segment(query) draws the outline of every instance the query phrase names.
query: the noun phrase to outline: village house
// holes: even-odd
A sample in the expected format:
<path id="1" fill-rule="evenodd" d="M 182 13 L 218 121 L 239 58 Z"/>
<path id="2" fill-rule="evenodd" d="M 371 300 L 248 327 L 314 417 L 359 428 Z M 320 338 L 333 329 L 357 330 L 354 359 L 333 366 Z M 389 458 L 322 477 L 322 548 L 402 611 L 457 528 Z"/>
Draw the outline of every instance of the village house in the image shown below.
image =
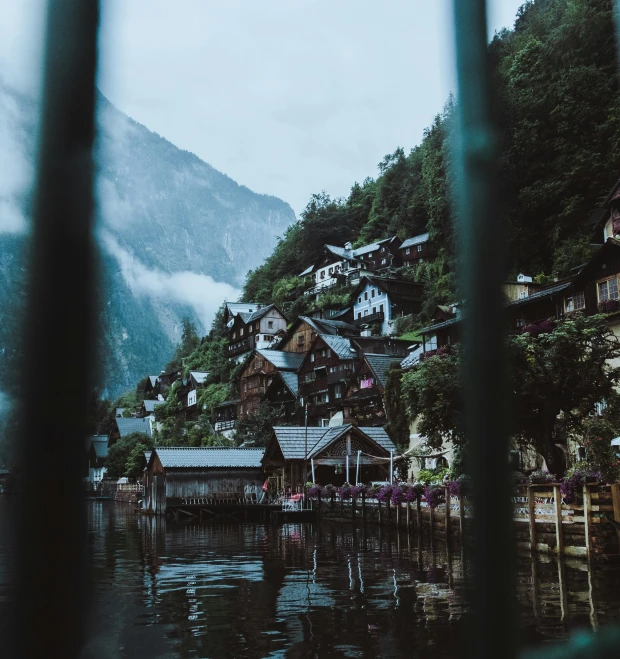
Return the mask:
<path id="1" fill-rule="evenodd" d="M 299 384 L 300 406 L 307 408 L 308 424 L 314 426 L 327 426 L 333 416 L 344 409 L 342 404 L 346 386 L 357 364 L 357 352 L 348 337 L 317 333 L 311 341 L 308 352 L 299 369 Z"/>
<path id="2" fill-rule="evenodd" d="M 421 311 L 423 300 L 423 285 L 402 280 L 393 279 L 371 276 L 367 276 L 360 283 L 352 294 L 354 322 L 358 326 L 362 324 L 375 325 L 380 329 L 380 334 L 385 335 L 392 334 L 395 330 L 394 323 L 397 318 L 413 314 L 417 314 Z"/>
<path id="3" fill-rule="evenodd" d="M 205 386 L 209 376 L 209 372 L 195 371 L 191 371 L 181 378 L 175 392 L 182 406 L 182 413 L 186 420 L 196 420 L 201 412 L 198 408 L 198 392 Z"/>
<path id="4" fill-rule="evenodd" d="M 287 334 L 280 347 L 281 350 L 287 352 L 307 352 L 313 340 L 318 334 L 322 334 L 338 336 L 356 336 L 360 334 L 360 329 L 349 323 L 336 319 L 323 319 L 313 318 L 306 316 L 300 316 L 291 326 L 288 330 Z"/>
<path id="5" fill-rule="evenodd" d="M 91 485 L 100 482 L 105 476 L 105 459 L 108 453 L 108 447 L 109 439 L 107 435 L 91 435 L 86 438 L 86 455 L 87 465 L 85 478 Z"/>
<path id="6" fill-rule="evenodd" d="M 251 313 L 240 311 L 228 322 L 229 335 L 228 356 L 242 362 L 245 355 L 255 349 L 268 349 L 277 342 L 286 331 L 287 323 L 286 317 L 276 304 L 272 304 L 259 308 Z"/>
<path id="7" fill-rule="evenodd" d="M 145 475 L 145 508 L 157 514 L 165 514 L 169 504 L 182 503 L 184 499 L 199 498 L 238 500 L 243 498 L 248 486 L 258 488 L 263 484 L 262 461 L 264 450 L 260 448 L 194 447 L 156 447 L 150 454 Z"/>
<path id="8" fill-rule="evenodd" d="M 265 473 L 276 491 L 301 492 L 306 482 L 312 481 L 322 484 L 364 483 L 389 480 L 390 457 L 396 456 L 396 448 L 384 429 L 379 427 L 358 427 L 348 424 L 326 428 L 297 426 L 275 426 L 268 441 L 262 461 Z M 356 468 L 359 460 L 359 474 Z"/>
<path id="9" fill-rule="evenodd" d="M 256 349 L 247 360 L 239 378 L 239 385 L 240 399 L 237 416 L 241 420 L 245 420 L 249 417 L 254 415 L 260 405 L 266 398 L 266 392 L 274 377 L 278 373 L 288 372 L 295 376 L 305 358 L 305 353 L 289 352 L 274 350 Z"/>
<path id="10" fill-rule="evenodd" d="M 394 366 L 400 367 L 402 356 L 369 353 L 361 355 L 361 359 L 348 385 L 344 401 L 344 423 L 354 423 L 364 426 L 384 426 L 388 421 L 384 395 L 388 377 L 389 369 Z"/>
<path id="11" fill-rule="evenodd" d="M 303 414 L 299 402 L 299 385 L 297 373 L 282 371 L 274 374 L 270 384 L 267 387 L 265 394 L 265 400 L 271 404 L 274 410 L 279 410 L 279 425 L 291 424 L 295 424 L 303 422 Z"/>
<path id="12" fill-rule="evenodd" d="M 150 416 L 145 417 L 115 418 L 115 424 L 116 427 L 110 438 L 112 443 L 120 438 L 125 437 L 130 434 L 140 432 L 152 437 L 152 424 L 153 422 Z"/>
<path id="13" fill-rule="evenodd" d="M 145 397 L 151 399 L 155 399 L 159 393 L 159 376 L 153 375 L 149 375 L 145 384 L 144 393 Z"/>
<path id="14" fill-rule="evenodd" d="M 400 257 L 404 266 L 409 267 L 416 267 L 421 263 L 429 260 L 434 257 L 436 253 L 429 241 L 429 233 L 425 233 L 407 239 L 400 244 Z"/>
<path id="15" fill-rule="evenodd" d="M 163 404 L 166 401 L 160 400 L 144 400 L 142 403 L 139 415 L 140 418 L 151 417 L 154 421 L 155 417 L 155 408 Z"/>
<path id="16" fill-rule="evenodd" d="M 228 436 L 236 428 L 237 422 L 237 411 L 241 400 L 235 399 L 225 401 L 219 404 L 214 407 L 214 417 L 213 422 L 214 426 L 214 430 Z"/>

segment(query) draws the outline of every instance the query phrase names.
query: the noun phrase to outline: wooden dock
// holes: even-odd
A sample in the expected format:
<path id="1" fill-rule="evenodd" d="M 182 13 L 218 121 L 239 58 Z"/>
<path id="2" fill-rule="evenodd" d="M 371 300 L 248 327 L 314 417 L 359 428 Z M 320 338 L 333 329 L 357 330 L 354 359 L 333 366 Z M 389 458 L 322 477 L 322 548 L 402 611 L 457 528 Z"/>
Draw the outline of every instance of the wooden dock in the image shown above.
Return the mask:
<path id="1" fill-rule="evenodd" d="M 239 503 L 234 501 L 221 501 L 215 502 L 198 499 L 188 499 L 187 502 L 168 503 L 165 514 L 178 523 L 189 520 L 212 521 L 225 519 L 243 522 L 253 522 L 279 524 L 286 523 L 299 523 L 313 521 L 315 512 L 313 509 L 283 510 L 282 504 Z"/>

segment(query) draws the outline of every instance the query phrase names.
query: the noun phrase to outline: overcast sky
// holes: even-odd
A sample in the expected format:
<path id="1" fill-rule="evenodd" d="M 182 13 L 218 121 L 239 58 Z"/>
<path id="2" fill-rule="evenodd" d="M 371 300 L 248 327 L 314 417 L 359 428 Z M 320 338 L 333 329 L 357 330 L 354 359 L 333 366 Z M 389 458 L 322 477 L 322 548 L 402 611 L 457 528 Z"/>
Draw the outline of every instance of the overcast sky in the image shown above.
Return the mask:
<path id="1" fill-rule="evenodd" d="M 409 148 L 420 142 L 423 131 L 443 105 L 450 91 L 455 91 L 450 0 L 103 0 L 101 42 L 100 89 L 118 108 L 183 149 L 189 150 L 250 189 L 282 198 L 299 214 L 312 193 L 324 190 L 334 196 L 345 196 L 354 182 L 376 174 L 377 162 L 398 146 Z M 14 83 L 36 80 L 43 0 L 0 0 L 0 74 Z M 489 0 L 489 31 L 511 26 L 522 0 Z"/>

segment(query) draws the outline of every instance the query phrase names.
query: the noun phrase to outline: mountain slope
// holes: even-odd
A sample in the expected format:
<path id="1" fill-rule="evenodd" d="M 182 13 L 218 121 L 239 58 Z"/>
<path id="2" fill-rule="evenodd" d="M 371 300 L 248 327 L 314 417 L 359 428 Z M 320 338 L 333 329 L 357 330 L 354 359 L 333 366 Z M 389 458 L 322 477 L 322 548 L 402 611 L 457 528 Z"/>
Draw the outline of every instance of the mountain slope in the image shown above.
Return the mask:
<path id="1" fill-rule="evenodd" d="M 102 276 L 99 294 L 101 302 L 101 357 L 102 383 L 110 396 L 118 393 L 148 373 L 158 372 L 170 357 L 180 336 L 181 318 L 188 314 L 203 332 L 223 299 L 235 299 L 248 269 L 256 267 L 274 247 L 277 239 L 295 219 L 291 206 L 276 198 L 250 191 L 190 153 L 181 150 L 122 113 L 99 94 L 97 123 L 99 131 L 95 152 L 96 170 L 97 230 Z M 23 288 L 28 269 L 23 256 L 27 242 L 38 115 L 36 102 L 3 84 L 0 77 L 0 390 L 10 390 L 14 379 L 18 313 L 23 306 Z"/>

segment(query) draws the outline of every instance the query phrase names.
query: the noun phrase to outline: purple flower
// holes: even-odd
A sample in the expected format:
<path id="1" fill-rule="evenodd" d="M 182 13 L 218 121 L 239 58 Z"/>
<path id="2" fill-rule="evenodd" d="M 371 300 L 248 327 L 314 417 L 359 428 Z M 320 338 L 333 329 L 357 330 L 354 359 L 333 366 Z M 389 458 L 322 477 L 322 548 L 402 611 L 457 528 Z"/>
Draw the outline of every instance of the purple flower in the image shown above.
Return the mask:
<path id="1" fill-rule="evenodd" d="M 333 485 L 329 484 L 325 486 L 324 486 L 322 490 L 322 496 L 325 498 L 330 498 L 335 494 L 337 490 L 336 489 Z"/>
<path id="2" fill-rule="evenodd" d="M 365 490 L 366 488 L 363 486 L 357 486 L 357 485 L 351 487 L 351 497 L 353 500 L 357 500 Z"/>
<path id="3" fill-rule="evenodd" d="M 351 498 L 351 489 L 352 489 L 350 485 L 345 483 L 344 485 L 340 487 L 338 491 L 340 496 L 341 500 L 347 500 Z"/>
<path id="4" fill-rule="evenodd" d="M 575 501 L 577 492 L 582 490 L 585 483 L 591 479 L 600 479 L 600 474 L 593 471 L 582 469 L 578 469 L 570 477 L 563 479 L 560 488 L 563 499 L 567 503 L 571 503 Z"/>
<path id="5" fill-rule="evenodd" d="M 319 494 L 323 492 L 321 486 L 316 485 L 312 485 L 308 490 L 308 493 L 307 493 L 310 498 L 318 498 Z"/>
<path id="6" fill-rule="evenodd" d="M 396 486 L 392 488 L 391 499 L 392 504 L 397 506 L 401 504 L 405 499 L 405 495 L 404 488 Z"/>
<path id="7" fill-rule="evenodd" d="M 392 491 L 393 489 L 391 485 L 386 485 L 379 488 L 377 492 L 376 497 L 380 502 L 386 502 L 390 500 L 392 495 Z"/>
<path id="8" fill-rule="evenodd" d="M 424 492 L 424 500 L 431 508 L 435 508 L 440 504 L 445 502 L 445 491 L 444 487 L 435 485 L 436 486 L 426 486 Z"/>

